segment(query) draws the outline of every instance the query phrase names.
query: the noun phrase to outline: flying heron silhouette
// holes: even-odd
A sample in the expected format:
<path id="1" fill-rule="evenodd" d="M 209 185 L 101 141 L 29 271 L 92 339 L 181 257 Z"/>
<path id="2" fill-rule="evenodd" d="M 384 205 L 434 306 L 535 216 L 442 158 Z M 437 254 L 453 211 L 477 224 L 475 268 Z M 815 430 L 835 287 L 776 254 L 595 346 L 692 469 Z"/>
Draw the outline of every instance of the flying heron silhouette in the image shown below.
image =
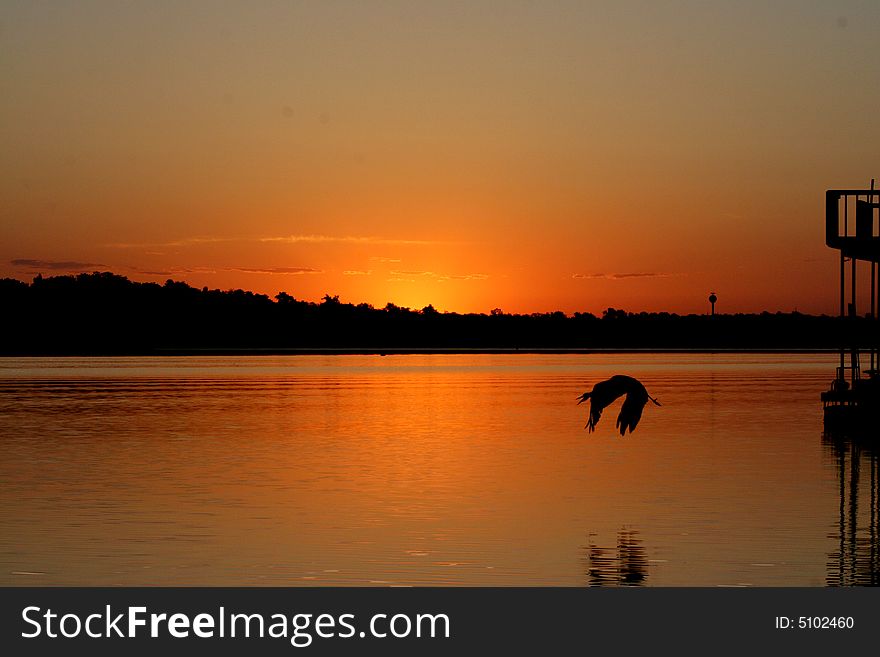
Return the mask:
<path id="1" fill-rule="evenodd" d="M 657 406 L 661 406 L 660 402 L 649 395 L 644 385 L 633 377 L 622 375 L 615 375 L 609 379 L 596 383 L 591 391 L 585 393 L 579 398 L 578 405 L 585 401 L 590 400 L 590 411 L 589 420 L 585 426 L 591 433 L 600 419 L 603 410 L 621 396 L 626 395 L 617 419 L 616 425 L 622 437 L 628 431 L 633 432 L 642 415 L 643 410 L 649 399 Z"/>

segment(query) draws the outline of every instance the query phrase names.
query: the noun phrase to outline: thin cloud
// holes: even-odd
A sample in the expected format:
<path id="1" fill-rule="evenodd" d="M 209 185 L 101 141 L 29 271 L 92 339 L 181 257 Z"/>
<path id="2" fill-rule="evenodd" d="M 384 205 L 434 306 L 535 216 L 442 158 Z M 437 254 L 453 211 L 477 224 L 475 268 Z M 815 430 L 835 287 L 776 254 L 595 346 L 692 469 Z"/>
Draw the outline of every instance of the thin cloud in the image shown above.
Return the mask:
<path id="1" fill-rule="evenodd" d="M 425 245 L 438 244 L 439 242 L 427 240 L 417 240 L 407 239 L 387 238 L 372 236 L 341 236 L 319 235 L 310 234 L 308 235 L 298 235 L 274 236 L 258 238 L 259 242 L 304 243 L 344 243 L 367 244 L 398 245 Z"/>
<path id="2" fill-rule="evenodd" d="M 318 274 L 323 273 L 323 270 L 306 267 L 287 267 L 265 268 L 248 268 L 241 267 L 237 268 L 231 268 L 227 270 L 255 274 L 289 275 L 312 274 Z"/>
<path id="3" fill-rule="evenodd" d="M 162 242 L 117 242 L 103 244 L 105 248 L 124 249 L 151 249 L 184 247 L 210 244 L 236 242 L 279 243 L 296 244 L 330 244 L 334 243 L 349 244 L 404 245 L 430 245 L 446 243 L 437 241 L 378 237 L 379 236 L 339 236 L 315 234 L 291 234 L 291 235 L 251 237 L 200 236 L 184 238 Z M 393 262 L 400 261 L 389 259 L 382 261 Z"/>
<path id="4" fill-rule="evenodd" d="M 218 273 L 218 269 L 209 267 L 188 267 L 175 266 L 165 269 L 146 269 L 135 267 L 123 267 L 138 274 L 157 276 L 188 275 L 186 274 L 214 274 Z"/>
<path id="5" fill-rule="evenodd" d="M 392 258 L 372 256 L 369 260 L 384 263 L 399 263 L 402 261 L 397 258 Z"/>
<path id="6" fill-rule="evenodd" d="M 245 241 L 241 238 L 233 237 L 192 237 L 163 242 L 121 242 L 102 244 L 105 248 L 126 249 L 134 249 L 141 248 L 148 249 L 191 246 L 205 244 L 222 243 L 240 241 Z"/>
<path id="7" fill-rule="evenodd" d="M 476 273 L 471 274 L 451 275 L 445 277 L 454 280 L 485 280 L 489 278 L 488 274 Z"/>
<path id="8" fill-rule="evenodd" d="M 98 263 L 94 263 L 74 261 L 61 261 L 30 259 L 14 259 L 9 262 L 14 266 L 18 267 L 32 269 L 44 269 L 56 271 L 88 271 L 107 267 L 106 265 Z"/>
<path id="9" fill-rule="evenodd" d="M 219 269 L 210 267 L 171 267 L 171 274 L 217 274 Z"/>
<path id="10" fill-rule="evenodd" d="M 180 272 L 176 272 L 169 270 L 148 270 L 138 269 L 133 271 L 135 271 L 139 274 L 151 276 L 169 276 Z"/>
<path id="11" fill-rule="evenodd" d="M 417 270 L 391 270 L 389 273 L 393 276 L 422 276 L 433 277 L 435 273 L 430 271 Z"/>
<path id="12" fill-rule="evenodd" d="M 264 268 L 238 267 L 187 267 L 175 266 L 164 269 L 154 269 L 128 268 L 140 274 L 162 276 L 196 274 L 216 274 L 222 272 L 236 272 L 254 274 L 287 275 L 310 274 L 324 273 L 323 270 L 307 267 L 286 267 Z"/>
<path id="13" fill-rule="evenodd" d="M 388 274 L 398 278 L 388 280 L 414 280 L 408 277 L 432 278 L 439 282 L 444 282 L 450 280 L 485 280 L 489 278 L 488 274 L 479 273 L 457 274 L 442 274 L 430 271 L 420 270 L 392 270 Z"/>
<path id="14" fill-rule="evenodd" d="M 345 270 L 342 274 L 349 276 L 371 275 L 374 272 L 371 270 Z"/>
<path id="15" fill-rule="evenodd" d="M 657 272 L 624 272 L 622 273 L 592 273 L 588 274 L 580 273 L 576 273 L 572 275 L 572 279 L 594 279 L 617 280 L 621 280 L 639 278 L 662 278 L 680 276 L 684 274 Z"/>

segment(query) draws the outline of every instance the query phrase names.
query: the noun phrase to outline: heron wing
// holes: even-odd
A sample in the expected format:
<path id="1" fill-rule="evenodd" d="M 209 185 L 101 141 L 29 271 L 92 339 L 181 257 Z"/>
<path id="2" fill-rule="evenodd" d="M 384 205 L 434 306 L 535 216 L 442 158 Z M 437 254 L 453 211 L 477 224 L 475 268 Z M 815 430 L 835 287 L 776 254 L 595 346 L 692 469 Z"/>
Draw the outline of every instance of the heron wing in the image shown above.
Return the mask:
<path id="1" fill-rule="evenodd" d="M 640 390 L 634 390 L 627 394 L 617 419 L 617 426 L 621 435 L 625 435 L 626 431 L 632 432 L 636 427 L 641 418 L 644 407 L 647 402 L 647 394 L 642 385 Z"/>
<path id="2" fill-rule="evenodd" d="M 620 379 L 629 377 L 623 377 L 615 376 L 610 379 L 596 383 L 590 394 L 590 415 L 587 427 L 591 432 L 600 419 L 603 410 L 621 396 L 627 393 L 628 383 Z"/>

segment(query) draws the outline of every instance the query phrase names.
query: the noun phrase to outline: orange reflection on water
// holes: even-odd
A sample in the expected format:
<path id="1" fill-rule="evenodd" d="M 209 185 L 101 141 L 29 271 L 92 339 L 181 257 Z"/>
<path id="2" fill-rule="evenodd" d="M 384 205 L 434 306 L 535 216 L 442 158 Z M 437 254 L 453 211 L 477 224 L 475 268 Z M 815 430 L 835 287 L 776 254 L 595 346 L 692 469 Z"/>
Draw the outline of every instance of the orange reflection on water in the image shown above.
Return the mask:
<path id="1" fill-rule="evenodd" d="M 833 365 L 829 356 L 673 355 L 522 355 L 455 355 L 3 360 L 0 364 L 3 496 L 0 505 L 0 579 L 5 584 L 583 585 L 592 579 L 584 557 L 595 547 L 602 556 L 624 536 L 638 536 L 639 583 L 654 585 L 824 585 L 838 505 L 836 475 L 820 444 L 821 412 L 817 399 Z M 613 426 L 619 403 L 606 410 L 594 434 L 583 431 L 587 411 L 574 403 L 580 393 L 615 372 L 638 376 L 664 407 L 648 406 L 636 432 L 621 439 Z"/>

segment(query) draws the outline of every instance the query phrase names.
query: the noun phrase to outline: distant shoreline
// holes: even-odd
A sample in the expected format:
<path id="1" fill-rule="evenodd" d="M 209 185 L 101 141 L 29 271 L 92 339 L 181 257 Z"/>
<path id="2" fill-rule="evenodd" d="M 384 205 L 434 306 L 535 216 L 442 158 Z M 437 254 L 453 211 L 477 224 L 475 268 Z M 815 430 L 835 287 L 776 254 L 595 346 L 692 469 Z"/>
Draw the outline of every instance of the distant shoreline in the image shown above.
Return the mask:
<path id="1" fill-rule="evenodd" d="M 843 346 L 876 347 L 880 338 L 880 323 L 864 316 L 838 317 L 783 313 L 679 315 L 665 312 L 635 313 L 609 307 L 598 316 L 587 312 L 511 314 L 495 308 L 488 314 L 463 314 L 438 311 L 431 306 L 416 310 L 389 304 L 383 308 L 342 302 L 327 294 L 321 303 L 304 302 L 280 292 L 275 300 L 248 291 L 196 289 L 182 282 L 138 283 L 108 272 L 75 276 L 38 277 L 30 284 L 11 279 L 0 279 L 0 305 L 4 310 L 4 321 L 0 325 L 0 355 L 44 356 L 255 355 L 508 354 L 680 353 L 831 353 Z"/>

